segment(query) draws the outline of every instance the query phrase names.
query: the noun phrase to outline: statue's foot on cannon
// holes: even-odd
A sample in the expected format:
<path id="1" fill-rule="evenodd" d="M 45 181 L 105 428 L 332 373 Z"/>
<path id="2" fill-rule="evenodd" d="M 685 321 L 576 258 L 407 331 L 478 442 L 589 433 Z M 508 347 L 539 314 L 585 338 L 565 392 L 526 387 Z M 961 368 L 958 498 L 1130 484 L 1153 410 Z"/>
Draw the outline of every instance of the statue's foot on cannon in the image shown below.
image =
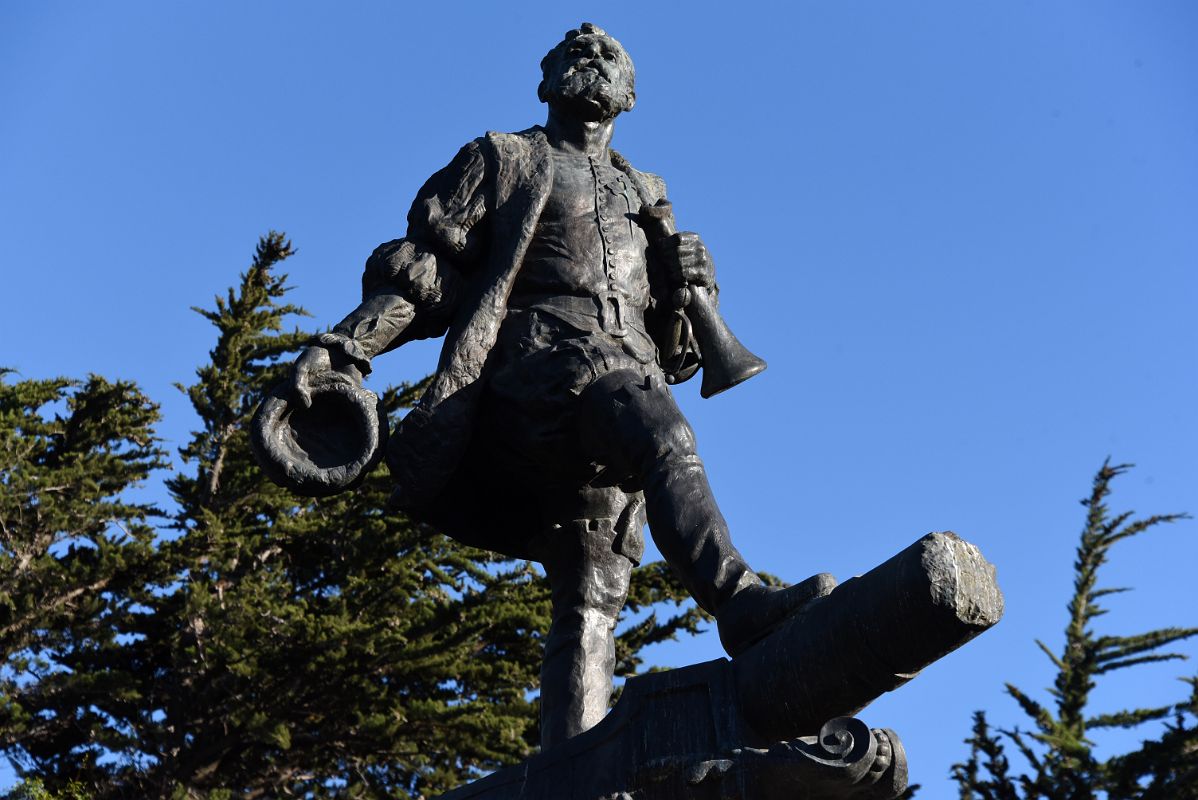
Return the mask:
<path id="1" fill-rule="evenodd" d="M 721 643 L 728 654 L 733 658 L 769 634 L 789 618 L 805 609 L 815 600 L 831 593 L 837 584 L 834 577 L 827 573 L 820 573 L 790 587 L 776 587 L 759 584 L 746 587 L 731 597 L 717 613 L 717 624 Z"/>

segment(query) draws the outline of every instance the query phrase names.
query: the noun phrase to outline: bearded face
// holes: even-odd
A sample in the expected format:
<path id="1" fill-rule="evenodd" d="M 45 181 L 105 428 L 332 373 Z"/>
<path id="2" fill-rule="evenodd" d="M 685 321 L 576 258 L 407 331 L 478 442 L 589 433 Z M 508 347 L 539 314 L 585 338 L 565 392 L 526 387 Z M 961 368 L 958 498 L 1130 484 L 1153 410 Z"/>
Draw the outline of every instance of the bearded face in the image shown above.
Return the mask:
<path id="1" fill-rule="evenodd" d="M 543 64 L 544 78 L 539 89 L 540 100 L 571 115 L 590 121 L 606 121 L 632 108 L 635 100 L 633 67 L 631 61 L 619 43 L 605 35 L 583 34 L 567 40 L 552 51 Z"/>

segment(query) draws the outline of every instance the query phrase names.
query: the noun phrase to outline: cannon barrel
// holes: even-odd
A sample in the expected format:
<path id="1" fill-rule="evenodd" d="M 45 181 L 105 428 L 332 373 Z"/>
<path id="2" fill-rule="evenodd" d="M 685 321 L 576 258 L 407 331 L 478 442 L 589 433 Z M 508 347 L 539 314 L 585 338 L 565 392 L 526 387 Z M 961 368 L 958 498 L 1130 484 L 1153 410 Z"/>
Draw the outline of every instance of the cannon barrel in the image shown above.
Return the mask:
<path id="1" fill-rule="evenodd" d="M 878 696 L 907 682 L 925 667 L 995 624 L 1003 614 L 1003 597 L 997 585 L 994 568 L 974 546 L 952 533 L 930 533 L 866 574 L 845 582 L 732 661 L 743 721 L 764 741 L 778 741 L 816 733 L 827 719 L 854 714 Z"/>
<path id="2" fill-rule="evenodd" d="M 442 796 L 439 800 L 585 800 L 633 796 L 647 800 L 672 800 L 719 797 L 890 800 L 899 797 L 907 785 L 907 759 L 897 734 L 887 729 L 872 729 L 857 720 L 838 718 L 848 708 L 858 708 L 910 679 L 922 667 L 963 644 L 1001 618 L 1003 601 L 995 581 L 994 569 L 974 546 L 949 533 L 933 532 L 865 575 L 849 580 L 732 661 L 723 659 L 630 678 L 613 710 L 599 724 L 528 759 Z"/>

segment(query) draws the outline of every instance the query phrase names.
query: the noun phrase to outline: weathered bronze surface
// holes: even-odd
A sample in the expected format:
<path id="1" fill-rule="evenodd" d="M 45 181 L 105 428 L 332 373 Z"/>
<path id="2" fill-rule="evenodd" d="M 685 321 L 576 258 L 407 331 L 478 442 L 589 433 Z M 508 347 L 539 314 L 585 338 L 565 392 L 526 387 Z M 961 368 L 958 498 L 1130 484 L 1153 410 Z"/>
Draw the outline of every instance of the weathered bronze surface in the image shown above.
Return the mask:
<path id="1" fill-rule="evenodd" d="M 366 262 L 362 303 L 297 359 L 292 380 L 271 394 L 254 422 L 255 449 L 271 477 L 298 492 L 321 496 L 351 487 L 385 452 L 397 506 L 466 543 L 541 562 L 553 589 L 553 615 L 541 677 L 543 754 L 522 769 L 548 782 L 536 797 L 893 797 L 906 781 L 900 746 L 892 732 L 870 732 L 855 721 L 824 721 L 853 711 L 996 621 L 1002 608 L 992 569 L 971 546 L 948 534 L 927 538 L 877 569 L 840 587 L 824 573 L 787 588 L 767 587 L 734 546 L 696 450 L 695 436 L 667 387 L 701 372 L 705 398 L 758 374 L 766 365 L 739 342 L 719 314 L 713 261 L 697 233 L 677 232 L 662 179 L 634 168 L 610 146 L 616 118 L 635 104 L 634 65 L 621 45 L 589 22 L 571 32 L 543 58 L 539 98 L 549 106 L 547 123 L 516 133 L 490 133 L 468 144 L 420 189 L 409 213 L 407 235 L 379 246 Z M 613 629 L 642 550 L 645 521 L 659 549 L 700 606 L 713 614 L 732 660 L 634 680 L 614 713 L 607 715 L 614 664 Z M 445 336 L 439 366 L 422 400 L 390 433 L 363 381 L 375 356 L 416 339 Z M 494 777 L 451 796 L 508 797 L 505 780 Z M 582 770 L 573 752 L 605 766 Z"/>
<path id="2" fill-rule="evenodd" d="M 871 572 L 844 583 L 791 618 L 785 624 L 739 656 L 630 679 L 613 711 L 592 729 L 519 765 L 499 772 L 444 796 L 443 800 L 575 800 L 742 798 L 746 800 L 891 800 L 902 793 L 907 783 L 907 757 L 895 731 L 873 729 L 847 715 L 912 678 L 920 669 L 990 627 L 1001 617 L 1003 604 L 994 579 L 994 570 L 974 547 L 948 532 L 926 535 Z"/>

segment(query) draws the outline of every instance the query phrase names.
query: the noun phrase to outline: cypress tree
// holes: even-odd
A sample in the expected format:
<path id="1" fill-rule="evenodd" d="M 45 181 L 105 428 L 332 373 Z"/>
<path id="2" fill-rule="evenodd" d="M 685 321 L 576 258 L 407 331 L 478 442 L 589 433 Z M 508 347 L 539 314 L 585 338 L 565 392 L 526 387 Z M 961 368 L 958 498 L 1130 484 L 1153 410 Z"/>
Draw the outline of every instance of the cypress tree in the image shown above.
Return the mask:
<path id="1" fill-rule="evenodd" d="M 227 798 L 232 797 L 428 797 L 531 754 L 538 736 L 535 688 L 549 609 L 548 587 L 533 565 L 460 545 L 434 530 L 385 510 L 391 482 L 382 467 L 353 492 L 317 501 L 298 498 L 267 481 L 253 462 L 248 439 L 249 418 L 266 390 L 287 375 L 290 359 L 311 335 L 286 328 L 287 318 L 304 311 L 285 302 L 286 277 L 275 270 L 294 251 L 284 236 L 273 232 L 260 241 L 249 270 L 211 309 L 198 309 L 217 329 L 217 342 L 187 392 L 200 424 L 181 452 L 185 468 L 165 481 L 175 505 L 166 519 L 150 507 L 121 506 L 134 554 L 108 569 L 121 577 L 101 607 L 72 607 L 54 622 L 29 623 L 30 630 L 66 631 L 85 624 L 104 649 L 76 635 L 48 649 L 35 641 L 9 653 L 1 742 L 25 775 L 50 792 L 85 790 L 95 797 Z M 621 634 L 618 646 L 622 675 L 637 671 L 644 646 L 697 628 L 701 617 L 692 609 L 673 612 L 660 622 L 652 610 L 665 601 L 677 605 L 686 594 L 662 564 L 637 569 L 628 612 L 644 617 Z M 163 462 L 149 428 L 138 432 L 114 427 L 118 452 L 138 452 L 146 468 L 124 484 L 104 484 L 114 498 Z M 384 402 L 393 418 L 419 394 L 419 385 L 385 389 Z M 16 425 L 10 438 L 19 450 L 27 433 Z M 42 556 L 56 562 L 67 557 L 51 547 Z M 19 585 L 7 594 L 32 603 Z M 34 505 L 40 502 L 36 485 L 28 491 Z M 80 481 L 93 474 L 80 464 Z M 50 666 L 33 670 L 34 657 Z"/>
<path id="2" fill-rule="evenodd" d="M 1074 591 L 1069 602 L 1064 647 L 1056 654 L 1041 641 L 1035 642 L 1057 668 L 1050 703 L 1044 704 L 1010 683 L 1005 687 L 1032 723 L 1032 730 L 994 730 L 983 712 L 975 712 L 969 757 L 951 770 L 962 800 L 1090 800 L 1101 797 L 1111 800 L 1191 800 L 1198 797 L 1198 691 L 1195 678 L 1185 679 L 1191 690 L 1190 696 L 1177 704 L 1094 713 L 1090 707 L 1091 692 L 1102 675 L 1151 663 L 1181 659 L 1185 656 L 1161 649 L 1198 634 L 1198 628 L 1166 627 L 1132 635 L 1097 634 L 1091 624 L 1106 611 L 1098 601 L 1128 589 L 1099 587 L 1098 576 L 1115 544 L 1160 525 L 1187 517 L 1183 514 L 1164 514 L 1135 519 L 1133 511 L 1112 514 L 1106 503 L 1112 480 L 1130 467 L 1106 462 L 1096 473 L 1090 495 L 1081 502 L 1088 509 L 1074 564 Z M 1151 721 L 1170 720 L 1160 738 L 1148 739 L 1133 751 L 1104 759 L 1097 757 L 1092 732 L 1115 728 L 1133 729 Z M 1027 771 L 1012 775 L 1003 742 L 1014 747 L 1027 763 Z"/>
<path id="3" fill-rule="evenodd" d="M 5 658 L 0 673 L 0 745 L 25 769 L 69 775 L 89 772 L 104 749 L 124 747 L 130 731 L 110 723 L 102 704 L 124 705 L 136 701 L 136 687 L 122 675 L 102 666 L 125 648 L 142 608 L 143 580 L 154 571 L 153 522 L 162 516 L 154 507 L 125 499 L 128 492 L 166 462 L 152 429 L 159 412 L 133 385 L 93 376 L 82 382 L 64 379 L 15 381 L 9 369 L 0 372 L 0 644 Z"/>

